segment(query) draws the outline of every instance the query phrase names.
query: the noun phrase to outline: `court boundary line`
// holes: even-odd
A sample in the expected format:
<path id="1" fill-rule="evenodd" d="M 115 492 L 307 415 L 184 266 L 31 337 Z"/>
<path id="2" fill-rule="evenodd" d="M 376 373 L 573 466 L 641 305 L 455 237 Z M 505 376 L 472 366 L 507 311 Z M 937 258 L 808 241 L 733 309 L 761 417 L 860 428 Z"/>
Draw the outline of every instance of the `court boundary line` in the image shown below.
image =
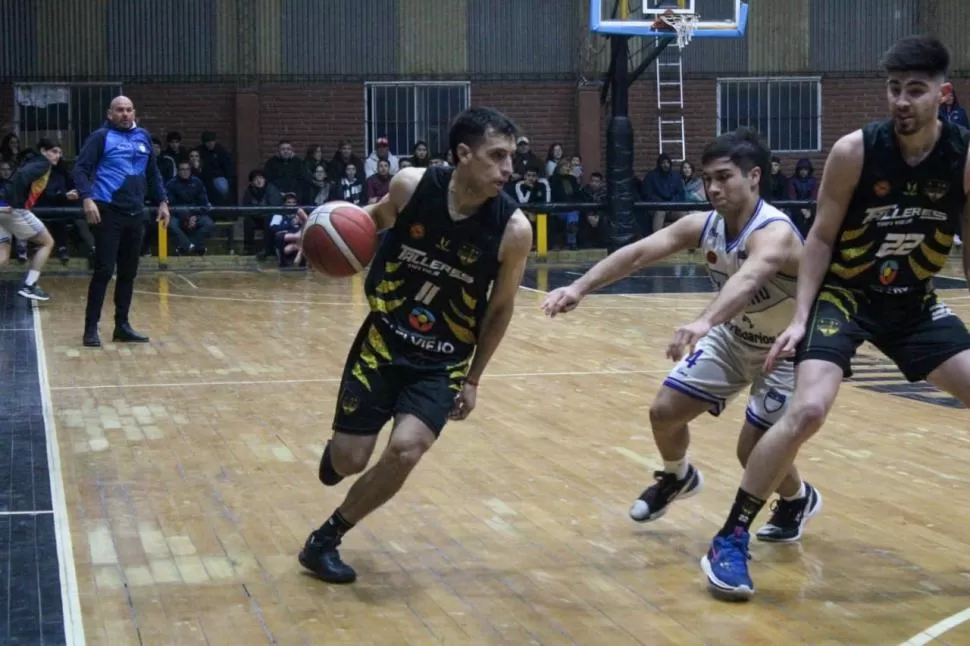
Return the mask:
<path id="1" fill-rule="evenodd" d="M 963 610 L 940 621 L 910 638 L 900 644 L 900 646 L 923 646 L 940 637 L 944 634 L 970 620 L 970 607 Z"/>
<path id="2" fill-rule="evenodd" d="M 51 386 L 50 391 L 93 390 L 160 388 L 192 387 L 243 386 L 251 386 L 281 384 L 337 383 L 341 381 L 341 377 L 323 377 L 319 378 L 287 379 L 243 380 L 188 382 L 121 384 L 102 384 L 62 386 Z M 543 377 L 614 376 L 657 374 L 667 374 L 670 369 L 652 370 L 614 370 L 592 371 L 565 371 L 543 372 L 501 373 L 486 375 L 486 379 L 519 379 Z"/>
<path id="3" fill-rule="evenodd" d="M 45 431 L 49 477 L 51 492 L 53 521 L 61 585 L 62 613 L 66 642 L 68 646 L 84 646 L 86 642 L 83 624 L 83 616 L 80 606 L 76 567 L 73 551 L 73 544 L 67 507 L 53 405 L 39 305 L 33 301 L 32 314 L 35 331 L 34 338 L 38 377 Z"/>
<path id="4" fill-rule="evenodd" d="M 53 514 L 54 510 L 24 510 L 20 511 L 0 511 L 0 517 L 25 516 L 36 516 L 40 515 Z"/>

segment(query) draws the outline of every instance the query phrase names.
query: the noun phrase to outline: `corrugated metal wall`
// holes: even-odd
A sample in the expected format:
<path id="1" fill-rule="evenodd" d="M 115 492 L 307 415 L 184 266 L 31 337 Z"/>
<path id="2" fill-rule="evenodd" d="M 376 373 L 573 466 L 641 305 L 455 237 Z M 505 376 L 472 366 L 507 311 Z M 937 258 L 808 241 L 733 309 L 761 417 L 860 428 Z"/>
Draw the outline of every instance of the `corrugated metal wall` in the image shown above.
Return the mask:
<path id="1" fill-rule="evenodd" d="M 385 80 L 425 78 L 536 80 L 556 78 L 594 78 L 605 70 L 609 60 L 604 38 L 591 37 L 587 29 L 588 0 L 223 0 L 0 0 L 0 78 L 9 81 L 154 79 L 159 80 L 200 80 L 220 77 Z M 683 53 L 686 75 L 877 74 L 880 55 L 900 36 L 923 31 L 937 32 L 951 48 L 955 75 L 970 73 L 970 30 L 966 29 L 967 0 L 750 0 L 748 32 L 743 39 L 695 39 Z M 734 0 L 695 0 L 704 20 L 722 18 L 733 11 Z M 635 59 L 645 42 L 634 38 L 629 45 Z M 601 0 L 608 15 L 614 0 Z M 624 0 L 637 9 L 641 0 Z"/>

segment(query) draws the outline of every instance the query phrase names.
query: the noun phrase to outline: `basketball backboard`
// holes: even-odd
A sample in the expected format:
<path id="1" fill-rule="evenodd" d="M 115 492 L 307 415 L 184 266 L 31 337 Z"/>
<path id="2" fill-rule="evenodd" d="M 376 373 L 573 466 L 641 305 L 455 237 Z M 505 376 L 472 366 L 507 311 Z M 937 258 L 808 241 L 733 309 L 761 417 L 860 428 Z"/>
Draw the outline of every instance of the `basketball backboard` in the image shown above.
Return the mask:
<path id="1" fill-rule="evenodd" d="M 693 38 L 738 38 L 744 35 L 747 20 L 748 4 L 740 0 L 590 0 L 590 30 L 597 33 L 641 37 L 658 37 L 671 36 L 671 31 L 655 29 L 654 22 L 663 14 L 673 14 L 678 20 L 688 16 L 698 16 Z"/>

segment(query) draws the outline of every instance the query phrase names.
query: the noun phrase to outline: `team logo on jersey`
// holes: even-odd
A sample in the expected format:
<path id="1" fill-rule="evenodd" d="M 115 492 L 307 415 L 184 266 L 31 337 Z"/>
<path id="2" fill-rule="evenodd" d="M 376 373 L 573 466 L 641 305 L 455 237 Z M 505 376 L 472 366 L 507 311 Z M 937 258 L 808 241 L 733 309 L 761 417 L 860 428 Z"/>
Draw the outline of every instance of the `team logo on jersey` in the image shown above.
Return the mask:
<path id="1" fill-rule="evenodd" d="M 838 319 L 822 318 L 816 322 L 816 329 L 825 336 L 831 336 L 835 334 L 839 331 L 841 324 Z"/>
<path id="2" fill-rule="evenodd" d="M 360 400 L 356 394 L 345 389 L 340 403 L 341 409 L 345 414 L 350 415 L 354 413 L 359 408 Z"/>
<path id="3" fill-rule="evenodd" d="M 899 265 L 895 261 L 891 260 L 884 261 L 879 269 L 879 280 L 882 285 L 887 286 L 894 282 L 898 274 Z"/>
<path id="4" fill-rule="evenodd" d="M 415 223 L 411 225 L 409 230 L 409 234 L 411 238 L 417 240 L 422 239 L 425 235 L 425 227 L 419 223 Z"/>
<path id="5" fill-rule="evenodd" d="M 950 188 L 949 183 L 941 180 L 931 180 L 926 183 L 923 191 L 925 196 L 934 202 L 939 200 L 946 196 Z"/>
<path id="6" fill-rule="evenodd" d="M 444 237 L 442 237 L 436 245 L 437 249 L 444 252 L 450 252 L 451 250 L 450 246 L 452 241 Z"/>
<path id="7" fill-rule="evenodd" d="M 887 196 L 891 191 L 891 186 L 889 182 L 885 180 L 880 180 L 875 183 L 873 187 L 873 191 L 876 196 L 880 198 Z"/>
<path id="8" fill-rule="evenodd" d="M 765 411 L 769 413 L 775 413 L 781 410 L 785 405 L 787 397 L 776 390 L 772 387 L 765 395 L 763 403 Z"/>
<path id="9" fill-rule="evenodd" d="M 431 331 L 436 320 L 434 315 L 428 310 L 422 307 L 415 307 L 409 315 L 408 322 L 416 331 L 423 333 L 427 333 Z"/>
<path id="10" fill-rule="evenodd" d="M 919 191 L 919 187 L 918 182 L 914 181 L 910 181 L 906 183 L 906 187 L 904 191 L 904 195 L 911 197 L 917 196 Z"/>
<path id="11" fill-rule="evenodd" d="M 706 260 L 708 264 L 716 264 L 718 258 L 714 251 L 708 251 L 706 255 Z"/>
<path id="12" fill-rule="evenodd" d="M 481 250 L 470 244 L 464 243 L 459 247 L 458 256 L 462 264 L 467 265 L 475 263 L 481 256 Z"/>

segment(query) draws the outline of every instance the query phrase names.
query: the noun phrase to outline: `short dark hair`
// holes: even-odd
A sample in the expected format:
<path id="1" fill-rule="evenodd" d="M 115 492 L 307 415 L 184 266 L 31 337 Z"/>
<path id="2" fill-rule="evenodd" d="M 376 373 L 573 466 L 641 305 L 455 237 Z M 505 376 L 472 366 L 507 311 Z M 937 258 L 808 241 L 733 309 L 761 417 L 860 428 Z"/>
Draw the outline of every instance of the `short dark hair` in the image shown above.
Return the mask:
<path id="1" fill-rule="evenodd" d="M 52 139 L 53 138 L 44 137 L 39 139 L 36 145 L 36 151 L 50 150 L 54 148 L 59 148 L 60 144 Z"/>
<path id="2" fill-rule="evenodd" d="M 457 162 L 458 156 L 457 148 L 461 143 L 473 148 L 480 145 L 490 131 L 497 134 L 513 137 L 517 134 L 518 128 L 511 119 L 499 111 L 492 108 L 482 107 L 478 108 L 471 108 L 460 113 L 454 120 L 449 132 L 449 149 Z"/>
<path id="3" fill-rule="evenodd" d="M 757 132 L 749 128 L 741 128 L 733 132 L 722 134 L 706 145 L 702 153 L 701 162 L 702 166 L 720 158 L 729 158 L 746 176 L 755 166 L 761 170 L 760 190 L 762 195 L 767 194 L 770 180 L 770 169 L 771 151 Z"/>
<path id="4" fill-rule="evenodd" d="M 907 36 L 898 41 L 884 54 L 881 64 L 887 73 L 900 72 L 922 72 L 934 75 L 945 75 L 949 69 L 950 57 L 948 49 L 939 39 L 927 35 Z"/>

